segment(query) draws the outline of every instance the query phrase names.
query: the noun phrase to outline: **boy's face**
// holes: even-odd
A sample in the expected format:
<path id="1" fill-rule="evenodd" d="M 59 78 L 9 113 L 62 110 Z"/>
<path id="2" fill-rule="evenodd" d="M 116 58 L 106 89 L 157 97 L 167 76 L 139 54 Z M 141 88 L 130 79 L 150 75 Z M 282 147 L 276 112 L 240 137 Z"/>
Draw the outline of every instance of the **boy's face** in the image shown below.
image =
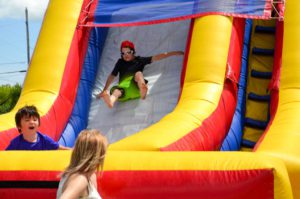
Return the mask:
<path id="1" fill-rule="evenodd" d="M 121 50 L 121 54 L 122 58 L 126 61 L 132 61 L 134 58 L 133 50 L 132 50 L 129 48 L 122 48 Z"/>
<path id="2" fill-rule="evenodd" d="M 21 126 L 19 127 L 18 127 L 24 135 L 25 134 L 33 134 L 37 132 L 39 125 L 39 121 L 37 117 L 33 116 L 25 116 L 21 118 L 21 123 L 20 121 Z"/>

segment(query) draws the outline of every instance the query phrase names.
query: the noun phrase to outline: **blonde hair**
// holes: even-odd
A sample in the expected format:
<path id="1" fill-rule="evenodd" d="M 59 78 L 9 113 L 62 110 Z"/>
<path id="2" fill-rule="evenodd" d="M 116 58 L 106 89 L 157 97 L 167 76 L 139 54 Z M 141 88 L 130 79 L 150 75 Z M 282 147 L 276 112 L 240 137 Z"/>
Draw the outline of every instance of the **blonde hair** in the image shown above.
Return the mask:
<path id="1" fill-rule="evenodd" d="M 81 131 L 76 141 L 74 148 L 72 152 L 70 163 L 62 175 L 71 175 L 75 173 L 90 174 L 95 171 L 99 171 L 99 166 L 102 172 L 104 161 L 107 145 L 107 140 L 99 131 L 95 129 L 85 130 Z"/>

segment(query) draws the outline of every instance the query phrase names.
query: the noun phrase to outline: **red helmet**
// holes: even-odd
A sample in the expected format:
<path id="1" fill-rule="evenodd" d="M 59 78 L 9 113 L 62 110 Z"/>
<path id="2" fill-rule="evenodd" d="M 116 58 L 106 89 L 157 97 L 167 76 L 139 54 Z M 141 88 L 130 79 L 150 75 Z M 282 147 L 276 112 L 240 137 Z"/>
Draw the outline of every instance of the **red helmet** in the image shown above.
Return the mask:
<path id="1" fill-rule="evenodd" d="M 126 40 L 122 42 L 120 48 L 121 51 L 123 47 L 124 48 L 129 48 L 133 50 L 134 52 L 135 50 L 135 48 L 134 43 L 128 40 Z"/>

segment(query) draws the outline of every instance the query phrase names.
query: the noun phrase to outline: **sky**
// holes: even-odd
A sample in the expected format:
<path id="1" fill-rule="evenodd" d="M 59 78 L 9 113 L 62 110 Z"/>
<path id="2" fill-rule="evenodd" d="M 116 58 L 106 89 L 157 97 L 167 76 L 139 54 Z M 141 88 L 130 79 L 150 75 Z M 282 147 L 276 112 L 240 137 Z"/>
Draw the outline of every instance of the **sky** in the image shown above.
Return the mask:
<path id="1" fill-rule="evenodd" d="M 28 10 L 29 36 L 30 45 L 30 57 L 32 56 L 40 30 L 44 15 L 48 5 L 49 0 L 0 0 L 0 85 L 10 84 L 11 85 L 20 84 L 22 85 L 27 72 L 19 72 L 22 71 L 26 71 L 28 67 L 27 60 L 27 45 L 26 36 L 25 13 L 26 6 Z"/>

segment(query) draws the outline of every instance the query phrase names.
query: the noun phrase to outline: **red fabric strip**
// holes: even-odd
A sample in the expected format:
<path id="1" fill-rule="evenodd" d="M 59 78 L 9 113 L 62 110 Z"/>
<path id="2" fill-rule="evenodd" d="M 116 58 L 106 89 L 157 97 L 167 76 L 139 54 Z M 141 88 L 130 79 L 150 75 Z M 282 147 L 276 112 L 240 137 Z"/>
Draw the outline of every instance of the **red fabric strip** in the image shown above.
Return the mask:
<path id="1" fill-rule="evenodd" d="M 274 199 L 274 177 L 271 169 L 263 169 L 259 170 L 225 171 L 105 171 L 99 185 L 101 195 L 106 199 L 130 199 L 134 198 L 153 199 L 197 199 L 201 198 L 218 199 L 235 199 L 239 198 L 248 199 Z"/>
<path id="2" fill-rule="evenodd" d="M 59 175 L 62 172 L 60 171 L 0 171 L 0 181 L 59 181 L 60 178 Z"/>

